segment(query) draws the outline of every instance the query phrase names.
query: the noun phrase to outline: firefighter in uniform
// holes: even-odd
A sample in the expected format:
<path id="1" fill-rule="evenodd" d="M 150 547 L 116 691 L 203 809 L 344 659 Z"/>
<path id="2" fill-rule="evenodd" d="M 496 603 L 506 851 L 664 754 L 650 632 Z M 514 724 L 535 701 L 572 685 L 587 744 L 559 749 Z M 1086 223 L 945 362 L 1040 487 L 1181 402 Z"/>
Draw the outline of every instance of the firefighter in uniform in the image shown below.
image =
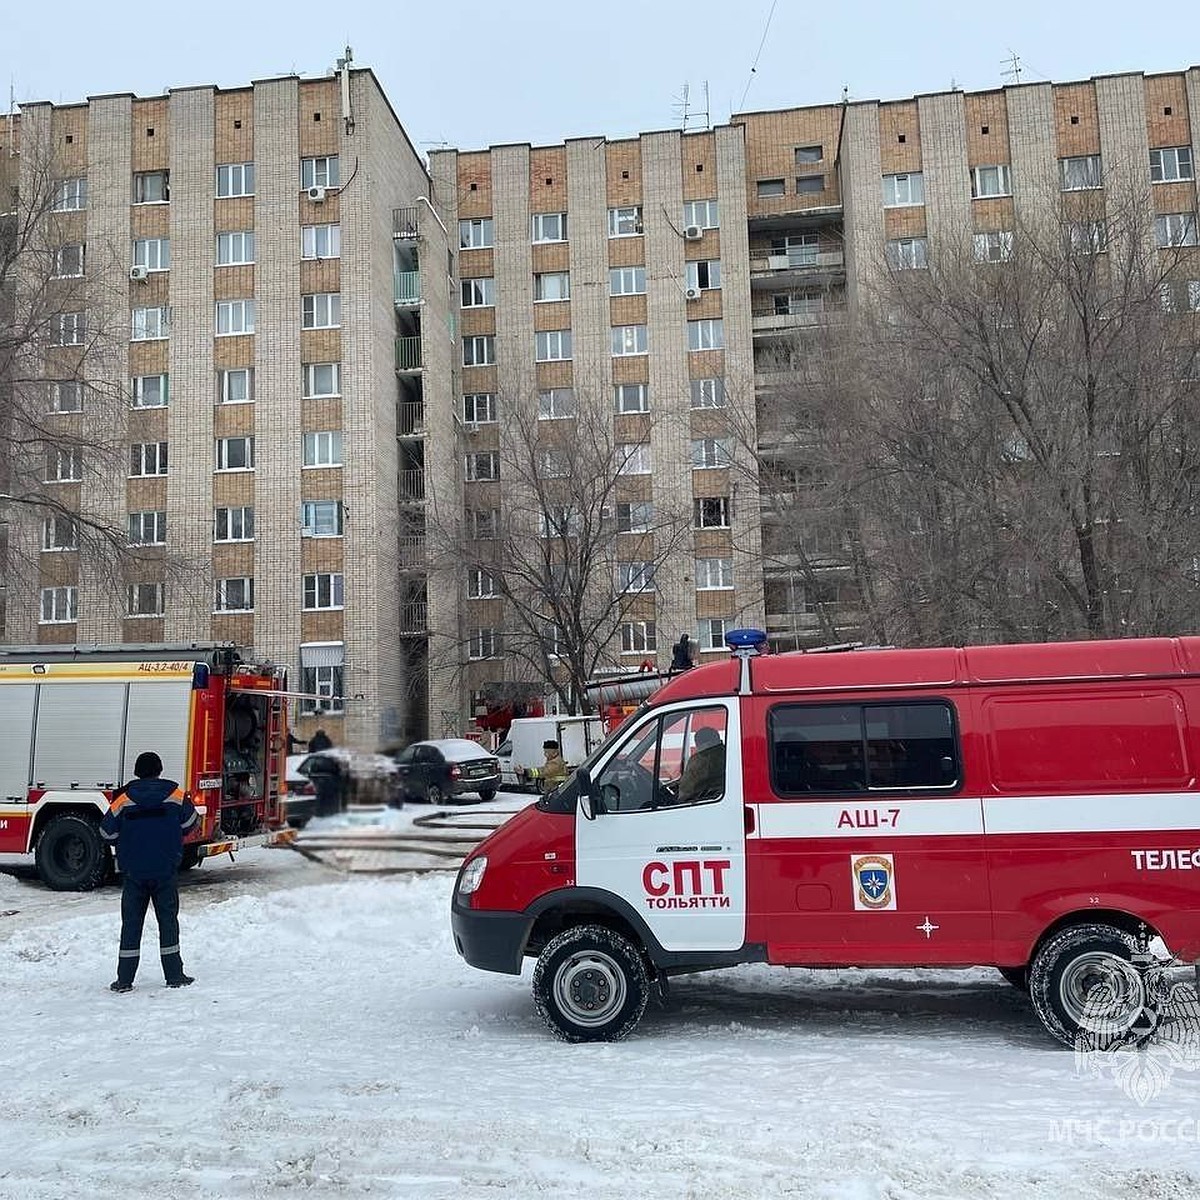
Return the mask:
<path id="1" fill-rule="evenodd" d="M 694 751 L 687 763 L 678 784 L 677 795 L 679 803 L 690 803 L 719 798 L 725 791 L 726 752 L 724 743 L 716 729 L 705 727 L 696 730 Z"/>
<path id="2" fill-rule="evenodd" d="M 160 778 L 164 767 L 157 753 L 143 751 L 135 760 L 134 779 L 117 791 L 101 824 L 102 836 L 116 848 L 118 866 L 123 876 L 122 921 L 117 978 L 109 987 L 116 993 L 130 992 L 139 965 L 142 934 L 147 909 L 152 903 L 158 925 L 162 968 L 168 988 L 186 986 L 195 981 L 184 973 L 179 942 L 177 872 L 182 857 L 183 837 L 199 821 L 196 809 L 174 781 Z"/>
<path id="3" fill-rule="evenodd" d="M 542 794 L 547 794 L 557 788 L 565 779 L 568 773 L 568 767 L 561 754 L 559 743 L 555 740 L 548 740 L 543 743 L 545 762 L 541 768 L 526 768 L 523 773 L 525 780 L 536 781 Z"/>

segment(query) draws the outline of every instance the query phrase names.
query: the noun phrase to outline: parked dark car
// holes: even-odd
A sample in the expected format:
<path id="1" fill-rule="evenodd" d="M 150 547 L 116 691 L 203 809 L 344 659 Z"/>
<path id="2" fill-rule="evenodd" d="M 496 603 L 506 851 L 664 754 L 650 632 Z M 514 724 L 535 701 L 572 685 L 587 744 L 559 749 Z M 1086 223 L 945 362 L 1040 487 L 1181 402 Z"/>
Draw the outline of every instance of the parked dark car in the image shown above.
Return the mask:
<path id="1" fill-rule="evenodd" d="M 313 781 L 298 770 L 299 766 L 311 756 L 306 753 L 287 756 L 286 764 L 287 793 L 284 805 L 284 814 L 288 824 L 297 829 L 303 829 L 316 813 L 317 797 Z"/>
<path id="2" fill-rule="evenodd" d="M 478 793 L 484 802 L 490 802 L 495 796 L 500 784 L 500 765 L 498 760 L 476 743 L 466 739 L 439 739 L 414 743 L 399 753 L 396 760 L 400 778 L 400 789 L 405 799 L 426 799 L 433 805 L 465 794 Z"/>

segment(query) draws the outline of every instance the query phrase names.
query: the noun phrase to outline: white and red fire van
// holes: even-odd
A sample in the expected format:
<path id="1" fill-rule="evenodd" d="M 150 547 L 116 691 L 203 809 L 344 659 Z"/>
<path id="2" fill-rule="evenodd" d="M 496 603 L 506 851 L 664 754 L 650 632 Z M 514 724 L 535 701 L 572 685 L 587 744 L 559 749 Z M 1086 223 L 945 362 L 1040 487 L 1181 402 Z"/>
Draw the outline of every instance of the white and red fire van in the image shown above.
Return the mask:
<path id="1" fill-rule="evenodd" d="M 463 864 L 452 900 L 452 927 L 459 954 L 478 968 L 517 974 L 525 957 L 538 957 L 533 983 L 536 1006 L 556 1033 L 570 1041 L 619 1039 L 637 1025 L 651 989 L 673 974 L 751 962 L 810 967 L 994 965 L 1030 995 L 1048 1031 L 1067 1042 L 1101 1018 L 1110 1029 L 1135 1021 L 1151 1000 L 1145 974 L 1131 965 L 1148 942 L 1159 938 L 1177 963 L 1200 961 L 1200 638 L 759 655 L 763 634 L 736 630 L 733 660 L 697 667 L 667 682 L 566 784 L 495 831 Z"/>

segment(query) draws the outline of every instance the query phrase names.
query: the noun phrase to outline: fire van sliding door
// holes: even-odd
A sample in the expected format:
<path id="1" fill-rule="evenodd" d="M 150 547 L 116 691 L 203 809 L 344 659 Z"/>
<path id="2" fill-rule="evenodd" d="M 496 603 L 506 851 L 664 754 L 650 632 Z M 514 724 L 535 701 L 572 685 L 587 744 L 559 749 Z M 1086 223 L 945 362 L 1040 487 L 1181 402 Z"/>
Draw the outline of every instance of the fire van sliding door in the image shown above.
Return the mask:
<path id="1" fill-rule="evenodd" d="M 0 739 L 0 853 L 23 853 L 26 849 L 29 822 L 28 803 L 32 733 L 36 685 L 31 683 L 5 683 L 0 686 L 0 711 L 3 715 L 4 734 Z"/>

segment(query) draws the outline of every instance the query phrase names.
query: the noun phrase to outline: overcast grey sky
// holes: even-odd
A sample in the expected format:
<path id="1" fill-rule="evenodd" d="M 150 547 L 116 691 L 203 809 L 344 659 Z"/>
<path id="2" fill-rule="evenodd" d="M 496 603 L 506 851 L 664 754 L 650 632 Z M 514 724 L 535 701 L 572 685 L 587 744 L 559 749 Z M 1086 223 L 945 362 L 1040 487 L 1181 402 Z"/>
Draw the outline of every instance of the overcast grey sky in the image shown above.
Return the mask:
<path id="1" fill-rule="evenodd" d="M 0 0 L 0 82 L 13 84 L 17 100 L 75 101 L 113 91 L 150 95 L 187 84 L 242 85 L 253 79 L 288 73 L 322 74 L 350 43 L 357 65 L 373 67 L 414 142 L 423 148 L 443 142 L 466 148 L 508 141 L 552 142 L 593 132 L 614 136 L 679 125 L 677 99 L 688 82 L 696 109 L 708 80 L 713 123 L 727 120 L 731 111 L 836 102 L 846 85 L 854 98 L 894 98 L 956 86 L 973 90 L 1001 85 L 1009 52 L 1020 55 L 1024 79 L 1068 80 L 1124 70 L 1167 71 L 1200 63 L 1200 2 L 1165 0 L 1151 6 L 1112 0 L 1010 0 L 1005 4 L 844 0 L 821 4 L 787 0 L 560 0 L 436 0 L 428 4 L 344 4 L 341 20 L 327 16 L 333 6 L 301 0 L 215 0 L 153 7 L 140 0 L 60 0 L 47 7 Z"/>

